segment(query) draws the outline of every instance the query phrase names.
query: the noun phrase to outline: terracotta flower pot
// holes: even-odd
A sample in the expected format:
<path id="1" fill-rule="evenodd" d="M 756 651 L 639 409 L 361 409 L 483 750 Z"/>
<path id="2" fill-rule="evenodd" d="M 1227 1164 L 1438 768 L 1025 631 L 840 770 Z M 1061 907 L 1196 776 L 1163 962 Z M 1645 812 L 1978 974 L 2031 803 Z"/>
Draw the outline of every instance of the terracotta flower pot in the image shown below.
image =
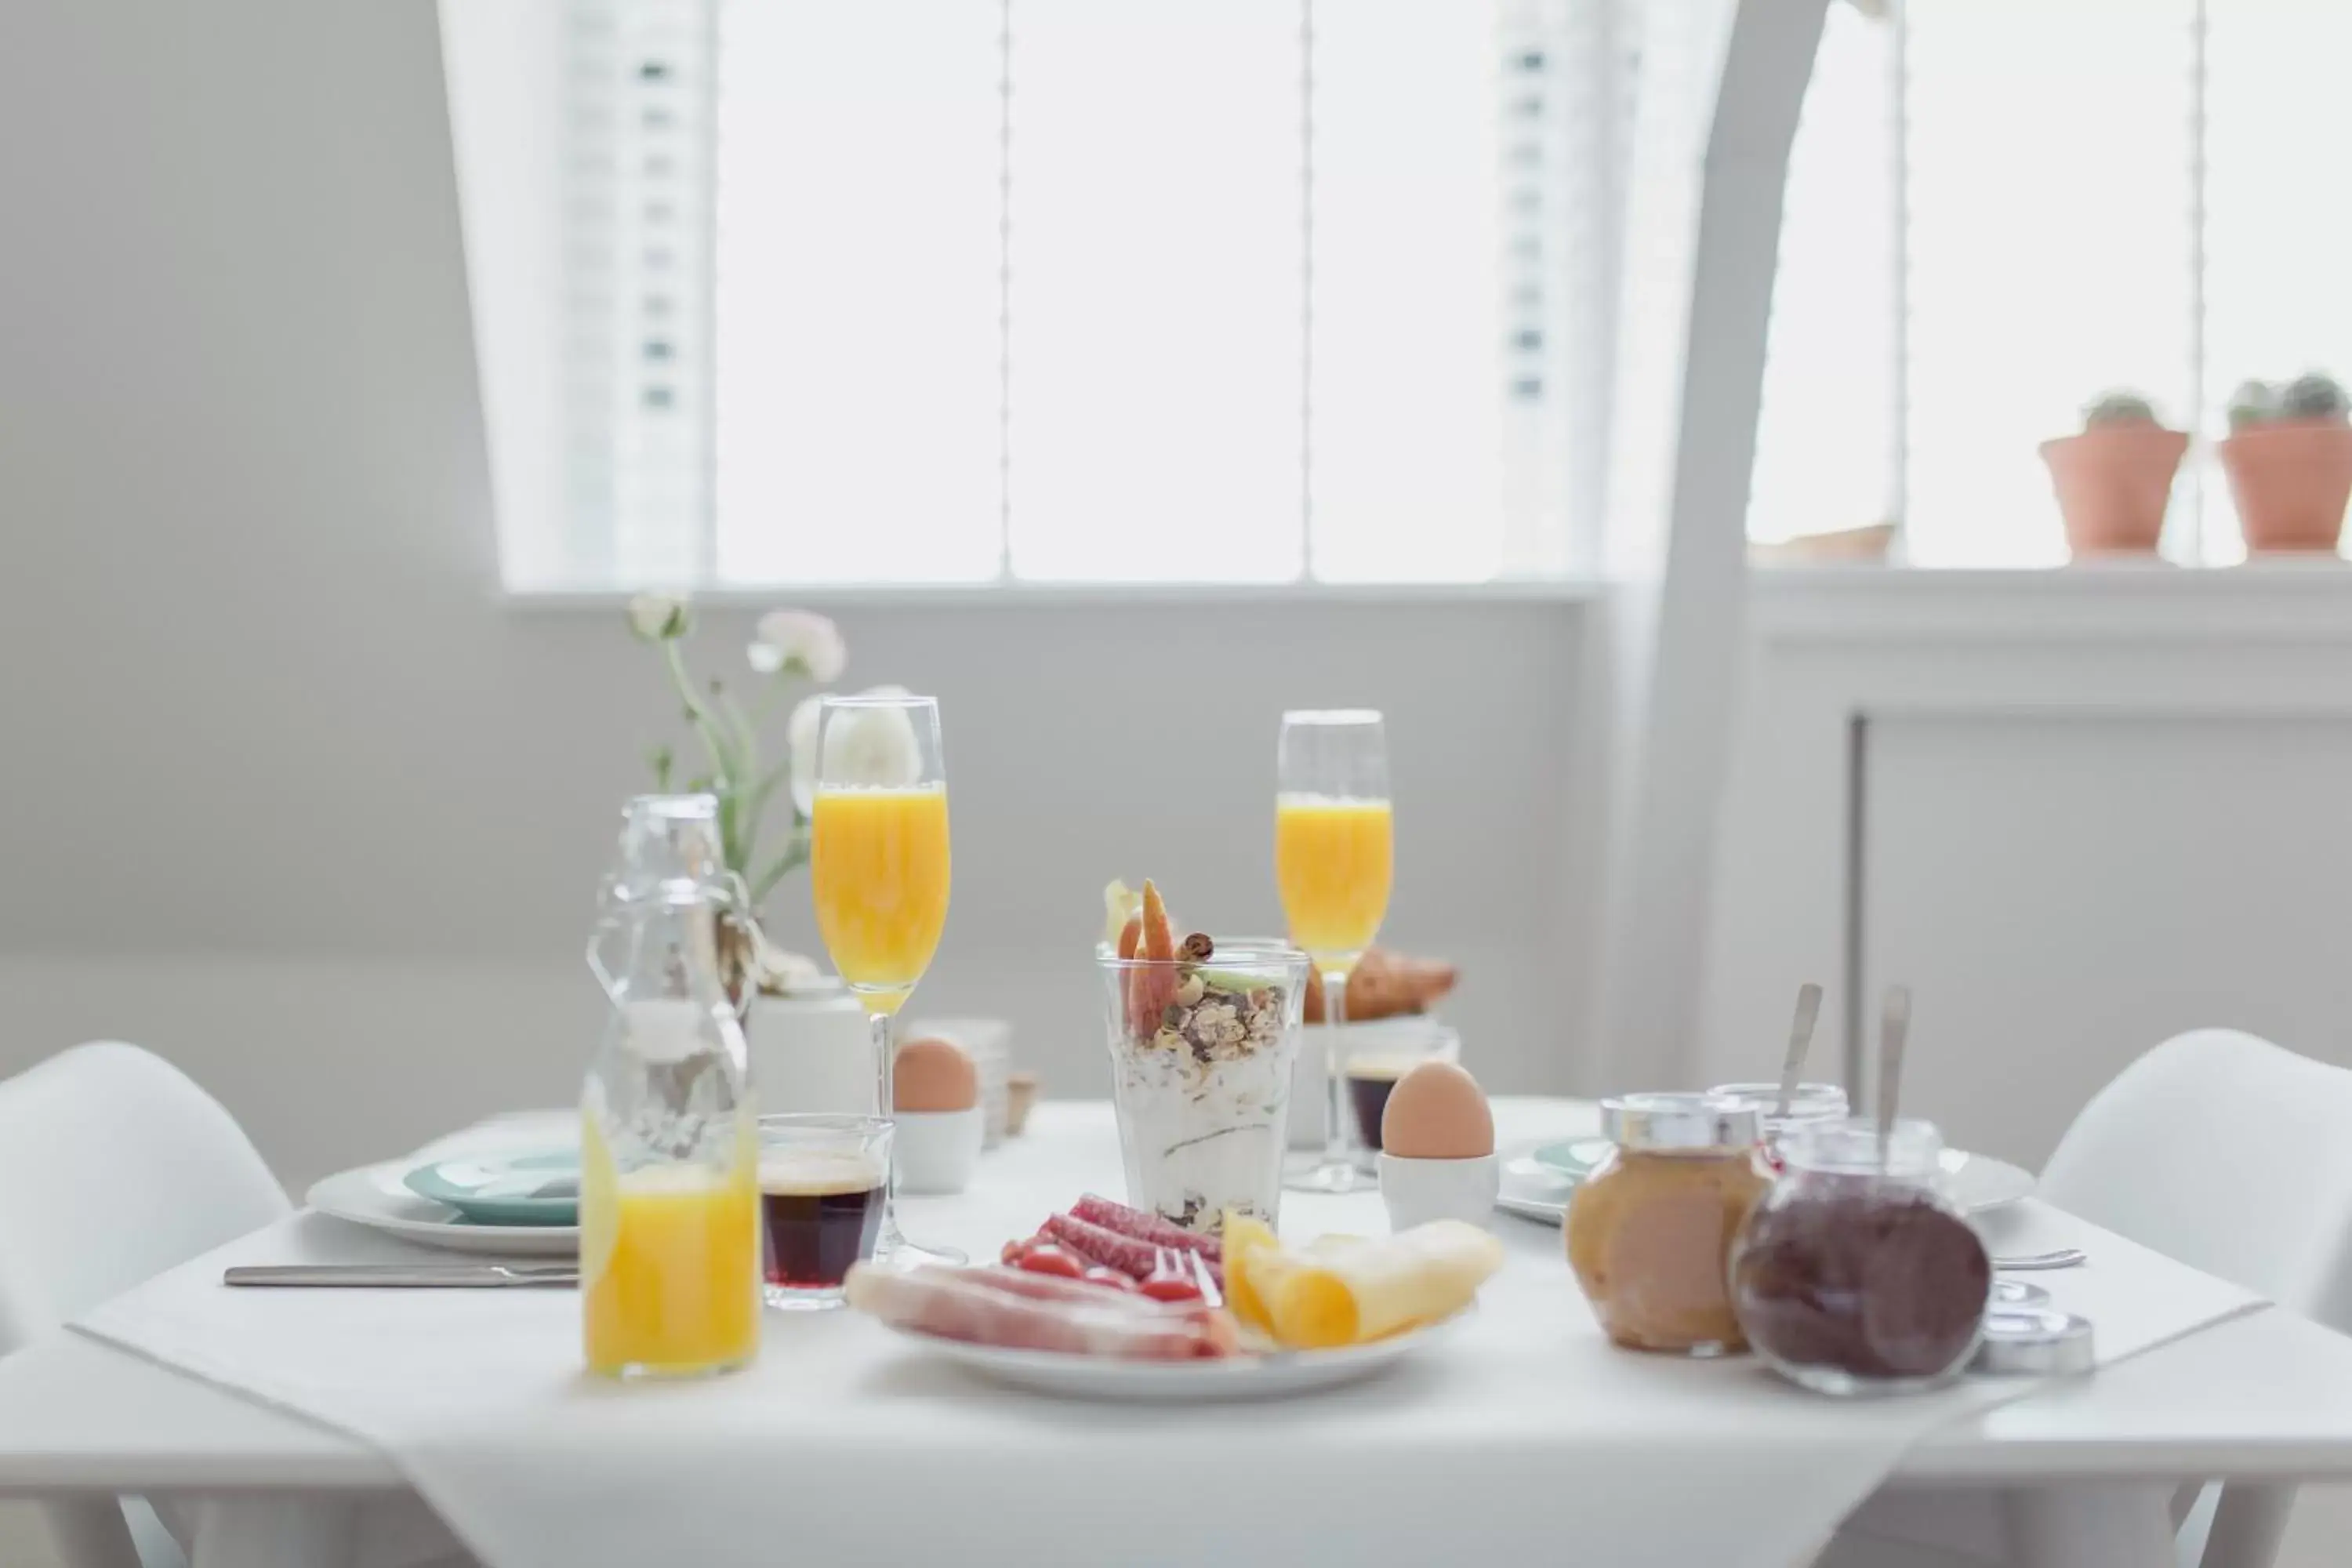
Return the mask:
<path id="1" fill-rule="evenodd" d="M 2221 441 L 2220 448 L 2250 552 L 2336 552 L 2352 490 L 2352 426 L 2325 419 L 2275 422 L 2240 432 Z"/>
<path id="2" fill-rule="evenodd" d="M 2186 434 L 2149 423 L 2097 426 L 2071 437 L 2046 441 L 2039 448 L 2052 477 L 2072 555 L 2125 552 L 2152 553 L 2157 550 L 2174 479 L 2189 440 Z"/>

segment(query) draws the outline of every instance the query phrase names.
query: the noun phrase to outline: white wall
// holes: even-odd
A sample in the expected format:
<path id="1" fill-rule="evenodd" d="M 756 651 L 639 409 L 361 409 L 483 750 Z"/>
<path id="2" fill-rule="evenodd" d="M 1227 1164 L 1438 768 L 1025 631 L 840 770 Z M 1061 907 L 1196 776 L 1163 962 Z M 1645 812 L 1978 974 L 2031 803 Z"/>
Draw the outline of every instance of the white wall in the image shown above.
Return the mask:
<path id="1" fill-rule="evenodd" d="M 0 511 L 11 609 L 1 618 L 0 1072 L 90 1035 L 121 1034 L 163 1048 L 222 1093 L 290 1179 L 395 1149 L 497 1105 L 568 1099 L 590 1047 L 598 999 L 576 958 L 620 798 L 641 784 L 637 754 L 669 710 L 654 663 L 607 613 L 517 609 L 500 601 L 431 7 L 366 0 L 252 0 L 201 7 L 110 2 L 33 8 L 0 55 L 0 142 L 71 153 L 0 162 Z M 1004 1013 L 1055 1093 L 1097 1091 L 1089 948 L 1106 878 L 1161 876 L 1191 918 L 1211 926 L 1274 926 L 1269 819 L 1275 720 L 1286 704 L 1374 702 L 1392 714 L 1402 843 L 1395 941 L 1465 963 L 1459 1005 L 1474 1066 L 1507 1090 L 1564 1083 L 1572 1003 L 1565 793 L 1583 607 L 1570 603 L 1287 603 L 882 605 L 843 610 L 856 678 L 936 689 L 944 700 L 958 835 L 956 912 L 921 1009 Z M 734 660 L 751 613 L 713 615 L 705 654 Z M 810 941 L 796 884 L 775 900 L 784 938 Z"/>
<path id="2" fill-rule="evenodd" d="M 2086 1098 L 2137 1054 L 2180 1029 L 2217 1023 L 2254 1028 L 2306 1055 L 2352 1067 L 2343 957 L 2344 900 L 2352 847 L 2352 574 L 2337 564 L 2278 563 L 2210 574 L 2121 566 L 2041 574 L 1769 573 L 1759 581 L 1748 696 L 1725 823 L 1706 1035 L 1682 1076 L 1698 1082 L 1770 1070 L 1797 984 L 1816 977 L 1832 987 L 1815 1065 L 1836 1068 L 1850 965 L 1867 1017 L 1882 985 L 1901 979 L 1916 988 L 1906 1102 L 1964 1142 L 2039 1165 Z M 2340 1563 L 2352 1488 L 2315 1486 L 2302 1492 L 2278 1568 Z"/>
<path id="3" fill-rule="evenodd" d="M 2040 574 L 1795 575 L 1761 581 L 1749 701 L 1727 825 L 1706 1036 L 1688 1075 L 1714 1079 L 1770 1070 L 1797 984 L 1818 978 L 1832 991 L 1815 1067 L 1837 1072 L 1849 978 L 1872 1039 L 1880 987 L 1902 980 L 1916 989 L 1906 1102 L 1966 1143 L 2038 1164 L 2088 1096 L 2130 1059 L 2174 1032 L 2211 1023 L 2247 1026 L 2318 1058 L 2352 1065 L 2340 959 L 2343 889 L 2352 854 L 2352 576 L 2332 563 L 2200 574 L 2121 567 Z"/>

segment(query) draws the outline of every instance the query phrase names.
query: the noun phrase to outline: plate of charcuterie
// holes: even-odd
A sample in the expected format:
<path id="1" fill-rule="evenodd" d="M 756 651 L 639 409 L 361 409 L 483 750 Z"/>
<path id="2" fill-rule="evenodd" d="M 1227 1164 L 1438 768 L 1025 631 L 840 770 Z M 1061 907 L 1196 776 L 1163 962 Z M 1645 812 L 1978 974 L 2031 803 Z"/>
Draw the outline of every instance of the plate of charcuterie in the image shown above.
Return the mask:
<path id="1" fill-rule="evenodd" d="M 932 1353 L 994 1381 L 1040 1393 L 1096 1399 L 1184 1402 L 1276 1397 L 1340 1385 L 1371 1375 L 1440 1339 L 1501 1261 L 1501 1246 L 1479 1227 L 1444 1220 L 1387 1237 L 1326 1237 L 1291 1247 L 1254 1217 L 1226 1215 L 1220 1236 L 1182 1231 L 1160 1217 L 1091 1196 L 1005 1248 L 999 1263 L 970 1268 L 854 1268 L 845 1287 L 849 1305 Z"/>
<path id="2" fill-rule="evenodd" d="M 1253 1351 L 1244 1346 L 1229 1355 L 1171 1361 L 1136 1360 L 1052 1351 L 1013 1349 L 943 1338 L 908 1327 L 895 1331 L 931 1352 L 991 1380 L 1034 1392 L 1076 1398 L 1157 1403 L 1210 1402 L 1281 1397 L 1336 1387 L 1370 1377 L 1440 1338 L 1455 1320 L 1450 1319 L 1360 1345 L 1321 1351 Z"/>

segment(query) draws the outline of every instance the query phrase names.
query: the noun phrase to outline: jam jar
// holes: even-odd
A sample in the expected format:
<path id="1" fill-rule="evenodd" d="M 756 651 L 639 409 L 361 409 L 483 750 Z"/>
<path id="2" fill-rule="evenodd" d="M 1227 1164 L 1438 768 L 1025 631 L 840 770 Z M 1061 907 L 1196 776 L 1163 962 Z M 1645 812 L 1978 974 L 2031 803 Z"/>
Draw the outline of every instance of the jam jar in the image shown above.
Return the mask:
<path id="1" fill-rule="evenodd" d="M 1603 1100 L 1603 1131 L 1615 1147 L 1575 1190 L 1565 1225 L 1568 1258 L 1605 1332 L 1621 1347 L 1697 1356 L 1718 1355 L 1744 1349 L 1745 1342 L 1729 1298 L 1727 1279 L 1730 1252 L 1746 1215 L 1770 1185 L 1758 1153 L 1761 1120 L 1757 1108 L 1693 1093 L 1644 1093 Z"/>
<path id="2" fill-rule="evenodd" d="M 1796 1128 L 1781 1144 L 1785 1171 L 1746 1222 L 1734 1253 L 1730 1280 L 1738 1322 L 1760 1358 L 1801 1385 L 1835 1394 L 1905 1392 L 1936 1385 L 1965 1369 L 1978 1346 L 1993 1278 L 1988 1249 L 1944 1191 L 1940 1167 L 1942 1139 L 1933 1123 L 1899 1120 L 1884 1140 L 1873 1122 L 1849 1120 Z"/>

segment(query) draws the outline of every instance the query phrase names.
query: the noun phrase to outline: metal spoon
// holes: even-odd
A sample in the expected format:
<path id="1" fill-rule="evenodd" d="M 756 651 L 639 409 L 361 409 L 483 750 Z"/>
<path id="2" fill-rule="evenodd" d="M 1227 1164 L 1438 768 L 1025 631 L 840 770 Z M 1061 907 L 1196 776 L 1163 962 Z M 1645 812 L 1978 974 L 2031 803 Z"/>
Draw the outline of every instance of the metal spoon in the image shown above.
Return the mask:
<path id="1" fill-rule="evenodd" d="M 1775 1117 L 1785 1120 L 1790 1113 L 1805 1059 L 1815 1029 L 1823 995 L 1822 986 L 1809 981 L 1801 986 L 1780 1076 Z"/>
<path id="2" fill-rule="evenodd" d="M 2085 1264 L 2088 1260 L 2087 1254 L 2080 1248 L 2065 1247 L 2037 1254 L 1992 1258 L 1993 1268 L 2001 1271 L 2042 1271 L 2071 1268 Z"/>
<path id="3" fill-rule="evenodd" d="M 1906 986 L 1895 985 L 1887 991 L 1882 1011 L 1877 1107 L 1879 1171 L 1883 1176 L 1887 1169 L 1892 1129 L 1895 1122 L 1904 1052 L 1910 1015 L 1910 994 Z"/>

